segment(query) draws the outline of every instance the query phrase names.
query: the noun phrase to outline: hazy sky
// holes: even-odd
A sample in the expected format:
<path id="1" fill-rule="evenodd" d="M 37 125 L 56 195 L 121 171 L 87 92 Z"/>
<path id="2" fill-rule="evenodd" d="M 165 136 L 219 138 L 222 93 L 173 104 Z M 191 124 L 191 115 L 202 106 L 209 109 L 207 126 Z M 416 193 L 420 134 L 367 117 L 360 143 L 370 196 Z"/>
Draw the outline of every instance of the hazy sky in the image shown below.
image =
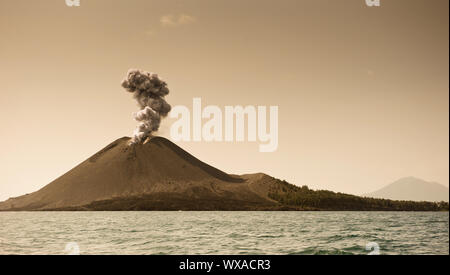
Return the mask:
<path id="1" fill-rule="evenodd" d="M 259 153 L 258 143 L 176 142 L 182 147 L 200 159 L 229 173 L 264 172 L 295 184 L 356 194 L 370 192 L 404 176 L 414 176 L 449 186 L 449 35 L 448 0 L 381 0 L 381 7 L 367 7 L 364 0 L 238 0 L 184 0 L 174 1 L 122 0 L 81 0 L 81 7 L 67 7 L 64 0 L 31 1 L 25 0 L 0 0 L 0 200 L 37 190 L 75 166 L 117 138 L 131 134 L 136 125 L 131 114 L 137 110 L 136 104 L 119 84 L 130 67 L 156 72 L 168 82 L 171 93 L 166 99 L 172 106 L 181 104 L 191 106 L 193 97 L 201 97 L 204 105 L 279 105 L 279 147 L 275 153 Z M 168 137 L 172 120 L 166 119 L 159 134 Z"/>

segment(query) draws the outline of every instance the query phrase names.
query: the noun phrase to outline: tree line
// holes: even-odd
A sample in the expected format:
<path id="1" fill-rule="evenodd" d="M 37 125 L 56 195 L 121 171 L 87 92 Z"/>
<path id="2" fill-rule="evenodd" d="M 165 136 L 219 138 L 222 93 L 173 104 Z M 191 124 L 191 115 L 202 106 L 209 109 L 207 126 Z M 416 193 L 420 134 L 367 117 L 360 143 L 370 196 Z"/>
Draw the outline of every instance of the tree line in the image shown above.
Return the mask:
<path id="1" fill-rule="evenodd" d="M 430 202 L 402 201 L 364 197 L 335 192 L 324 190 L 319 190 L 315 191 L 310 189 L 305 185 L 301 187 L 279 180 L 277 184 L 271 186 L 268 194 L 271 199 L 275 200 L 284 205 L 297 207 L 303 210 L 307 210 L 352 211 L 449 211 L 449 202 Z"/>

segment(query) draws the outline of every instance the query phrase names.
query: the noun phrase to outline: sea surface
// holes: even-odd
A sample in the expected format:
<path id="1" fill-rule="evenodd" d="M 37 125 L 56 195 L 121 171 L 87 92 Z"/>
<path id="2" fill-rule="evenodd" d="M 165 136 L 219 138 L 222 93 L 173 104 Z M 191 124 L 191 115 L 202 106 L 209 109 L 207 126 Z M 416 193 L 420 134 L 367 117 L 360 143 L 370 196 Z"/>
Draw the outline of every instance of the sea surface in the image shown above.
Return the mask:
<path id="1" fill-rule="evenodd" d="M 209 212 L 153 211 L 151 212 L 0 212 L 0 254 L 367 254 L 371 252 L 377 254 L 449 254 L 449 212 L 443 212 L 221 212 Z"/>

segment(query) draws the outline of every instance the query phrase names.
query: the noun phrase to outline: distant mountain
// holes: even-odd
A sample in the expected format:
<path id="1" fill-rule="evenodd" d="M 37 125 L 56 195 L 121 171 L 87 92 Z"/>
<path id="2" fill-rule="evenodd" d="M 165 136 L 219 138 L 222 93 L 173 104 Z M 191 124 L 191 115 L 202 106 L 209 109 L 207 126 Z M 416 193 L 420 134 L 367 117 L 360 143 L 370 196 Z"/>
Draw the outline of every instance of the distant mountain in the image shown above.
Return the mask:
<path id="1" fill-rule="evenodd" d="M 367 198 L 327 191 L 315 191 L 305 187 L 299 187 L 263 174 L 234 175 L 228 174 L 199 160 L 170 141 L 161 137 L 151 137 L 142 144 L 130 144 L 130 137 L 124 137 L 113 142 L 88 159 L 36 192 L 0 202 L 0 211 L 57 210 L 215 210 L 363 210 L 448 211 L 448 203 L 418 202 L 404 202 Z"/>
<path id="2" fill-rule="evenodd" d="M 435 182 L 428 182 L 424 180 L 413 177 L 406 177 L 398 180 L 374 192 L 363 195 L 367 197 L 380 198 L 396 200 L 428 201 L 436 201 L 434 202 L 443 201 L 449 201 L 449 189 L 445 186 Z"/>

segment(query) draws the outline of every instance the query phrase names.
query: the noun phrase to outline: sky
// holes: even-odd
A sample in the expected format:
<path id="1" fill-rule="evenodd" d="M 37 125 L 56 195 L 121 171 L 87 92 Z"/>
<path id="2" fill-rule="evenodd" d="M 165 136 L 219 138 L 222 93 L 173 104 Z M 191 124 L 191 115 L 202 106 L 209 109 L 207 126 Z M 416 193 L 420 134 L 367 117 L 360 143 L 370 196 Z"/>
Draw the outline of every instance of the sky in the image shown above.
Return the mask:
<path id="1" fill-rule="evenodd" d="M 445 0 L 381 0 L 381 7 L 367 7 L 364 0 L 329 1 L 325 0 L 154 0 L 81 0 L 80 7 L 68 7 L 63 0 L 32 1 L 20 0 L 0 0 L 0 200 L 38 190 L 118 138 L 131 135 L 136 125 L 132 113 L 138 110 L 136 103 L 120 84 L 130 67 L 158 73 L 167 83 L 171 93 L 165 98 L 172 106 L 183 105 L 192 108 L 193 97 L 201 97 L 203 105 L 232 106 L 278 106 L 278 150 L 270 153 L 259 153 L 257 142 L 175 142 L 201 160 L 229 173 L 238 174 L 262 172 L 294 184 L 354 194 L 362 194 L 376 190 L 402 177 L 412 176 L 449 185 L 449 2 Z M 170 128 L 175 119 L 166 118 L 157 134 L 170 138 Z"/>

